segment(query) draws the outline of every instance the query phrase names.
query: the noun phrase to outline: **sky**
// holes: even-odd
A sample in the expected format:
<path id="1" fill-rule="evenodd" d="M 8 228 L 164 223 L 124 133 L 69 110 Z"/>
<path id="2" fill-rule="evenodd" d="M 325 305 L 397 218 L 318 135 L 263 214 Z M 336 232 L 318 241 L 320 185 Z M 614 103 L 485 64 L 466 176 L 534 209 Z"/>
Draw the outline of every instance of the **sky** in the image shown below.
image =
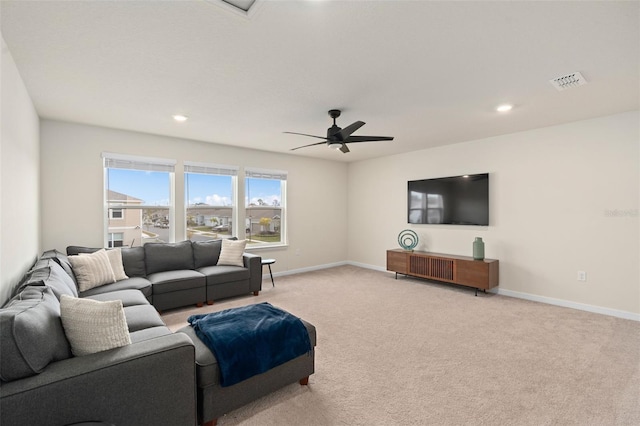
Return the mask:
<path id="1" fill-rule="evenodd" d="M 165 172 L 156 172 L 120 169 L 109 169 L 108 170 L 108 189 L 143 200 L 145 205 L 157 205 L 166 206 L 170 204 L 170 187 L 169 174 Z M 222 206 L 232 205 L 232 200 L 231 176 L 226 176 L 186 173 L 184 183 L 189 185 L 185 188 L 185 196 L 188 200 L 188 204 L 204 203 L 209 205 Z M 245 178 L 245 202 L 249 197 L 252 202 L 257 204 L 257 200 L 262 199 L 267 205 L 272 205 L 274 200 L 281 201 L 280 181 L 276 180 L 249 178 Z"/>

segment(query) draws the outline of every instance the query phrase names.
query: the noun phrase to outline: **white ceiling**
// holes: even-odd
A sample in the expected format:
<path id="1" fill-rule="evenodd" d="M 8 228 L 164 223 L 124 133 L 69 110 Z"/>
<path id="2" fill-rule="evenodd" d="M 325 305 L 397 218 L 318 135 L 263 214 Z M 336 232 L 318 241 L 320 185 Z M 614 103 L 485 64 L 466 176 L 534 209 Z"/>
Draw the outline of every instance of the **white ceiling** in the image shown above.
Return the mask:
<path id="1" fill-rule="evenodd" d="M 640 1 L 573 2 L 345 1 L 257 1 L 248 17 L 210 1 L 1 1 L 0 8 L 2 32 L 40 117 L 76 122 L 341 161 L 356 161 L 638 109 L 640 100 Z M 281 133 L 285 131 L 324 135 L 332 122 L 326 112 L 334 107 L 344 111 L 337 124 L 343 128 L 359 119 L 368 123 L 353 135 L 395 136 L 395 141 L 352 144 L 347 155 L 320 145 L 291 152 L 291 148 L 320 140 Z M 579 70 L 589 84 L 558 92 L 548 80 Z M 516 105 L 509 114 L 497 114 L 493 108 L 504 102 Z M 181 125 L 170 118 L 178 112 L 191 118 Z"/>

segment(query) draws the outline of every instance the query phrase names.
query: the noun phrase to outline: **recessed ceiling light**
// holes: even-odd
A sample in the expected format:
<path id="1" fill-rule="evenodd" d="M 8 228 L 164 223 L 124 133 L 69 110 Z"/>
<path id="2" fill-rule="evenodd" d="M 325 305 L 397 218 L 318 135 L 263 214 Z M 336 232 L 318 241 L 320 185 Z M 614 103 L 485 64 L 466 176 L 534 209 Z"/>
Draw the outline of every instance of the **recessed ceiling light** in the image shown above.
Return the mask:
<path id="1" fill-rule="evenodd" d="M 508 104 L 504 104 L 499 106 L 496 108 L 496 111 L 501 112 L 506 112 L 510 111 L 513 107 L 513 105 Z"/>
<path id="2" fill-rule="evenodd" d="M 176 114 L 178 115 L 173 115 L 173 119 L 178 122 L 184 122 L 188 120 L 188 117 L 184 115 Z"/>

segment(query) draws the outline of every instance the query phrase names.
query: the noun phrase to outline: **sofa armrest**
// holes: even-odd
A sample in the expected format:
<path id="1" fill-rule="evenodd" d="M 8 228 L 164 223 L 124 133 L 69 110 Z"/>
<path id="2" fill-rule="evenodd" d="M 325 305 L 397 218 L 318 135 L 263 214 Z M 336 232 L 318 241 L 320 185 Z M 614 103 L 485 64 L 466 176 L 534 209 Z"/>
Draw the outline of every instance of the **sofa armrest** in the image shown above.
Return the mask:
<path id="1" fill-rule="evenodd" d="M 40 374 L 20 380 L 2 383 L 0 390 L 0 423 L 4 426 L 32 424 L 51 424 L 62 425 L 92 421 L 99 421 L 120 426 L 132 425 L 196 425 L 195 349 L 192 342 L 185 334 L 177 333 L 143 341 L 111 350 L 52 363 Z"/>
<path id="2" fill-rule="evenodd" d="M 244 266 L 249 269 L 250 273 L 250 292 L 256 292 L 261 290 L 262 280 L 262 260 L 261 256 L 249 253 L 244 253 L 243 258 Z"/>

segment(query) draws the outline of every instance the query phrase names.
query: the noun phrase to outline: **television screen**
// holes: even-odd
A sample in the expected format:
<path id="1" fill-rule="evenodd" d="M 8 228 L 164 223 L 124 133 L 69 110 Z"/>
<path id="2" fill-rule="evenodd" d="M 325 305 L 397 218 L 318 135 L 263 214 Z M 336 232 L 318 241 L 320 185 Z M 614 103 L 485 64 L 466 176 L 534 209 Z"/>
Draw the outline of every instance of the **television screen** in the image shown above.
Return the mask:
<path id="1" fill-rule="evenodd" d="M 444 224 L 489 226 L 489 173 L 408 181 L 408 223 L 419 224 Z"/>

